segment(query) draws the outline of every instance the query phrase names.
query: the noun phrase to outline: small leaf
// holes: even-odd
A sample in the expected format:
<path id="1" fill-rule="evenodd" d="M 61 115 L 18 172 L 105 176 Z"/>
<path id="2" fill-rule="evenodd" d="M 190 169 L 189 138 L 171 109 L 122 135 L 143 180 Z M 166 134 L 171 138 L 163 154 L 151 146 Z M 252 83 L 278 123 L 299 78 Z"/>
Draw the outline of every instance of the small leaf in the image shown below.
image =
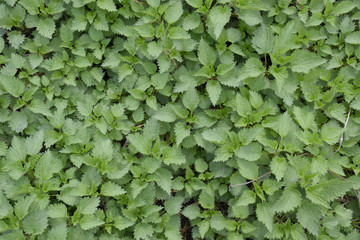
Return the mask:
<path id="1" fill-rule="evenodd" d="M 258 143 L 250 143 L 250 144 L 243 146 L 240 147 L 236 154 L 237 156 L 237 157 L 245 159 L 249 161 L 254 161 L 258 160 L 261 156 L 262 146 Z"/>
<path id="2" fill-rule="evenodd" d="M 174 23 L 179 20 L 183 13 L 183 9 L 181 1 L 175 1 L 172 5 L 167 8 L 164 14 L 164 18 L 166 22 L 170 24 Z"/>
<path id="3" fill-rule="evenodd" d="M 265 25 L 263 25 L 257 29 L 254 33 L 254 35 L 252 39 L 252 42 L 253 46 L 258 53 L 261 54 L 268 53 L 272 52 L 272 50 L 274 46 L 274 35 L 271 29 Z"/>
<path id="4" fill-rule="evenodd" d="M 313 112 L 299 107 L 294 107 L 293 113 L 294 113 L 296 119 L 302 128 L 305 130 L 309 129 L 315 122 L 315 117 Z"/>
<path id="5" fill-rule="evenodd" d="M 188 90 L 184 93 L 182 100 L 184 106 L 192 112 L 193 112 L 198 105 L 200 101 L 198 93 L 195 88 L 192 88 Z"/>
<path id="6" fill-rule="evenodd" d="M 264 202 L 265 203 L 261 203 L 257 204 L 256 209 L 256 215 L 259 221 L 265 224 L 266 228 L 271 232 L 273 228 L 273 219 L 275 212 L 270 203 Z"/>
<path id="7" fill-rule="evenodd" d="M 164 147 L 162 158 L 165 164 L 168 165 L 173 164 L 180 165 L 185 163 L 186 161 L 186 159 L 179 148 L 171 147 L 166 147 L 165 149 Z"/>
<path id="8" fill-rule="evenodd" d="M 215 106 L 220 96 L 222 89 L 222 88 L 219 82 L 214 80 L 209 80 L 206 85 L 206 89 L 208 93 L 212 104 Z"/>
<path id="9" fill-rule="evenodd" d="M 199 43 L 198 50 L 198 58 L 201 64 L 207 67 L 212 67 L 214 64 L 217 58 L 216 53 L 213 48 L 211 48 L 207 42 L 203 39 L 201 39 Z"/>
<path id="10" fill-rule="evenodd" d="M 324 215 L 325 212 L 317 205 L 312 203 L 308 200 L 307 200 L 303 202 L 303 203 L 299 208 L 296 216 L 300 224 L 305 228 L 312 234 L 316 236 L 318 235 L 320 227 L 320 223 L 321 219 Z"/>
<path id="11" fill-rule="evenodd" d="M 183 209 L 182 213 L 183 215 L 191 220 L 193 220 L 200 216 L 200 209 L 197 205 L 193 204 L 192 204 L 188 206 Z"/>
<path id="12" fill-rule="evenodd" d="M 121 195 L 126 193 L 126 192 L 123 188 L 116 184 L 112 182 L 108 181 L 109 182 L 104 183 L 101 188 L 101 194 L 105 196 L 116 196 Z"/>
<path id="13" fill-rule="evenodd" d="M 288 166 L 288 164 L 285 158 L 281 157 L 276 157 L 271 160 L 270 167 L 272 171 L 275 176 L 277 181 L 280 181 L 284 176 L 287 170 Z"/>
<path id="14" fill-rule="evenodd" d="M 183 197 L 177 196 L 176 197 L 172 197 L 169 199 L 165 201 L 164 206 L 166 211 L 171 215 L 178 214 L 180 212 L 184 199 Z"/>
<path id="15" fill-rule="evenodd" d="M 231 9 L 227 5 L 223 6 L 218 6 L 220 5 L 213 7 L 210 11 L 209 15 L 210 23 L 210 29 L 212 29 L 215 35 L 215 39 L 218 39 L 225 25 L 230 19 L 231 13 Z"/>
<path id="16" fill-rule="evenodd" d="M 176 145 L 179 146 L 183 140 L 185 138 L 189 136 L 190 136 L 190 126 L 188 126 L 183 122 L 177 122 L 174 129 L 176 140 Z"/>
<path id="17" fill-rule="evenodd" d="M 200 193 L 199 198 L 199 203 L 203 208 L 208 209 L 213 209 L 215 205 L 215 200 L 213 195 L 211 194 L 210 194 L 204 190 Z"/>
<path id="18" fill-rule="evenodd" d="M 323 125 L 323 126 L 321 129 L 321 139 L 328 143 L 328 144 L 332 145 L 336 143 L 340 140 L 340 137 L 344 130 L 334 121 L 331 121 L 327 123 Z"/>
<path id="19" fill-rule="evenodd" d="M 48 219 L 46 214 L 45 211 L 35 210 L 35 211 L 26 216 L 23 220 L 22 223 L 23 228 L 26 233 L 34 236 L 42 234 L 44 232 L 48 225 Z"/>
<path id="20" fill-rule="evenodd" d="M 41 35 L 47 38 L 52 38 L 52 36 L 55 31 L 55 23 L 53 19 L 48 17 L 49 18 L 41 18 L 37 23 L 37 29 L 40 34 Z"/>
<path id="21" fill-rule="evenodd" d="M 302 73 L 307 73 L 312 69 L 316 67 L 321 65 L 327 61 L 318 55 L 314 53 L 307 50 L 295 50 L 291 56 L 291 67 L 292 71 Z"/>
<path id="22" fill-rule="evenodd" d="M 116 11 L 117 9 L 116 10 L 116 6 L 113 1 L 114 0 L 98 0 L 97 3 L 98 7 L 102 9 L 106 10 L 110 12 Z"/>
<path id="23" fill-rule="evenodd" d="M 348 35 L 345 39 L 345 42 L 351 44 L 356 44 L 356 45 L 360 44 L 360 33 L 358 30 L 357 32 L 353 32 Z"/>
<path id="24" fill-rule="evenodd" d="M 150 239 L 154 232 L 153 226 L 147 223 L 137 223 L 134 229 L 134 237 L 136 240 L 143 239 Z"/>
<path id="25" fill-rule="evenodd" d="M 81 198 L 78 205 L 77 204 L 77 209 L 78 209 L 80 213 L 85 214 L 91 214 L 95 213 L 100 202 L 100 198 L 98 197 L 84 197 L 86 198 Z"/>

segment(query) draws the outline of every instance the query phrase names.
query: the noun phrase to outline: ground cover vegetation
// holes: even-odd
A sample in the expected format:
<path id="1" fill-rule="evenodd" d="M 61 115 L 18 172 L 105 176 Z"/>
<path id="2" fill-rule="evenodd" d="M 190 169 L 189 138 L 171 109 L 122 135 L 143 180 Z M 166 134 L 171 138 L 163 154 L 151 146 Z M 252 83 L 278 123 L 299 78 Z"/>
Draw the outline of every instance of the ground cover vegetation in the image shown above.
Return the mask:
<path id="1" fill-rule="evenodd" d="M 254 239 L 360 239 L 360 213 L 357 192 L 360 187 L 360 94 L 360 46 L 360 1 L 308 0 L 168 0 L 0 0 L 0 239 L 17 240 L 28 239 L 51 240 L 170 239 L 224 239 L 231 240 Z"/>

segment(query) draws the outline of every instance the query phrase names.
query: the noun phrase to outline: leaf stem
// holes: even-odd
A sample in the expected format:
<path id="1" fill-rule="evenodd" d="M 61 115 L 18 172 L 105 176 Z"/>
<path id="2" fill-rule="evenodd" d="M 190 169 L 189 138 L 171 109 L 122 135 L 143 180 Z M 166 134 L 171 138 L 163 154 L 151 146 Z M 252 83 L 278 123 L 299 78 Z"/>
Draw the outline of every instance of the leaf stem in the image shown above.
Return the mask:
<path id="1" fill-rule="evenodd" d="M 338 149 L 332 153 L 325 156 L 325 158 L 329 157 L 335 154 L 340 151 L 342 145 L 344 133 L 347 127 L 350 116 L 351 110 L 351 108 L 349 108 L 349 110 L 346 121 L 344 126 L 344 130 L 342 134 L 341 135 Z"/>
<path id="2" fill-rule="evenodd" d="M 265 52 L 264 56 L 265 54 L 264 59 L 265 57 L 265 68 L 267 71 L 267 54 Z"/>
<path id="3" fill-rule="evenodd" d="M 229 187 L 229 191 L 230 191 L 232 187 L 240 186 L 245 185 L 247 185 L 260 179 L 270 174 L 271 173 L 273 172 L 271 171 L 268 172 L 261 176 L 253 180 L 246 182 L 238 184 L 230 185 Z"/>

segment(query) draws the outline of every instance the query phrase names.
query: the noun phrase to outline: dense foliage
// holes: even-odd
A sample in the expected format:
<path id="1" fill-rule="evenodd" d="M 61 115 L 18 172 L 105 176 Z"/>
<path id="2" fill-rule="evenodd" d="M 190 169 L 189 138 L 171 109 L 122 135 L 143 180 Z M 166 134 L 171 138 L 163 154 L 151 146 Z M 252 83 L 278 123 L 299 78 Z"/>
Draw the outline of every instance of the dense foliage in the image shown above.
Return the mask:
<path id="1" fill-rule="evenodd" d="M 16 240 L 29 239 L 58 240 L 125 239 L 226 239 L 230 240 L 253 239 L 360 239 L 360 212 L 357 191 L 360 187 L 360 94 L 360 46 L 360 1 L 310 0 L 168 0 L 0 0 L 0 176 L 0 239 Z"/>

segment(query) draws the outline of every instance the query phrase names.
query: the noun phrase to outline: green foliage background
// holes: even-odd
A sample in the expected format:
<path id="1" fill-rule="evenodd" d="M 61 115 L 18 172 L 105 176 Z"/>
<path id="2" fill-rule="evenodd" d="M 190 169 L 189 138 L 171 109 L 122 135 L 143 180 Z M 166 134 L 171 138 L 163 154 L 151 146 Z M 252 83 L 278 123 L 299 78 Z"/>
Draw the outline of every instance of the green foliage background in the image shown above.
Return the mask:
<path id="1" fill-rule="evenodd" d="M 360 1 L 310 0 L 169 0 L 0 0 L 0 175 L 0 239 L 88 240 L 133 239 L 226 239 L 230 240 L 253 239 L 360 239 L 360 213 L 357 191 L 360 187 L 360 128 L 360 64 Z"/>

